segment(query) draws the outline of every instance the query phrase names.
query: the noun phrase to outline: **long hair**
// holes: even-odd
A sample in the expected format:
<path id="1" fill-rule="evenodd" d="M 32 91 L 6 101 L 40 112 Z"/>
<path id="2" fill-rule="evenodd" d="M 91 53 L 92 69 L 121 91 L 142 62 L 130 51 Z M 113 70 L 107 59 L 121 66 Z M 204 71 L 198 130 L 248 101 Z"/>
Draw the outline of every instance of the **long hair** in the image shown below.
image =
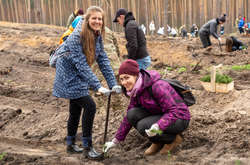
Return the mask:
<path id="1" fill-rule="evenodd" d="M 226 40 L 226 51 L 228 52 L 232 52 L 233 41 L 231 37 L 227 37 Z"/>
<path id="2" fill-rule="evenodd" d="M 95 35 L 96 35 L 94 31 L 93 31 L 89 25 L 89 19 L 92 14 L 96 12 L 98 12 L 102 13 L 102 18 L 103 24 L 100 32 L 98 33 L 102 35 L 102 36 L 104 40 L 105 34 L 105 21 L 104 12 L 100 7 L 94 6 L 92 6 L 88 8 L 85 16 L 84 19 L 82 26 L 82 31 L 80 36 L 81 38 L 81 42 L 84 54 L 85 54 L 87 61 L 88 65 L 90 66 L 94 63 L 95 57 Z"/>

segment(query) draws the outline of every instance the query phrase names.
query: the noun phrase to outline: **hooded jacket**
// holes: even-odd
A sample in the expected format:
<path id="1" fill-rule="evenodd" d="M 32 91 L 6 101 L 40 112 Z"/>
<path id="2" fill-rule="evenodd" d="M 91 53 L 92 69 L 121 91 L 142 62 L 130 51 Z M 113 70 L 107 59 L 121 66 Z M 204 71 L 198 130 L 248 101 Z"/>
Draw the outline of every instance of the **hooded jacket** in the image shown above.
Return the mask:
<path id="1" fill-rule="evenodd" d="M 233 46 L 234 50 L 240 50 L 240 47 L 244 46 L 243 42 L 237 39 L 236 37 L 232 36 L 231 36 L 233 43 L 232 48 Z"/>
<path id="2" fill-rule="evenodd" d="M 130 97 L 130 103 L 128 107 L 127 112 L 135 107 L 141 106 L 142 107 L 153 115 L 162 114 L 162 117 L 158 120 L 157 124 L 158 124 L 161 130 L 164 130 L 178 119 L 190 120 L 190 113 L 187 106 L 181 101 L 182 99 L 169 83 L 163 80 L 159 80 L 161 75 L 155 71 L 147 71 L 141 70 L 143 82 L 141 88 L 137 92 L 135 97 Z M 128 122 L 127 115 L 126 115 L 121 123 L 119 128 L 116 133 L 115 138 L 119 141 L 124 141 L 128 133 L 133 126 Z M 154 100 L 149 92 L 147 88 L 152 86 L 152 91 L 154 96 Z"/>
<path id="3" fill-rule="evenodd" d="M 204 36 L 208 35 L 206 36 L 213 35 L 217 40 L 219 37 L 217 34 L 217 27 L 219 24 L 219 19 L 217 18 L 215 19 L 213 19 L 209 21 L 201 27 L 200 32 L 199 30 L 200 35 L 206 35 Z"/>
<path id="4" fill-rule="evenodd" d="M 148 56 L 149 55 L 147 51 L 146 44 L 146 39 L 144 33 L 140 27 L 138 26 L 132 13 L 133 12 L 128 12 L 125 16 L 124 25 L 123 25 L 125 28 L 125 37 L 127 41 L 126 47 L 128 52 L 128 58 L 131 59 L 135 60 L 143 58 Z"/>

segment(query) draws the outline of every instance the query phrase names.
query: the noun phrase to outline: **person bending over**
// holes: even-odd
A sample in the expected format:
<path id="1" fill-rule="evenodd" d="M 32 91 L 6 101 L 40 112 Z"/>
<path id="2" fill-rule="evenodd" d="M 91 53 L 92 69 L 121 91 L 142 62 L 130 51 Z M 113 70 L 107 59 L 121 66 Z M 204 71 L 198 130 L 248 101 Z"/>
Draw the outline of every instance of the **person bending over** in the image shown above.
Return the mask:
<path id="1" fill-rule="evenodd" d="M 153 144 L 144 152 L 144 155 L 151 155 L 157 153 L 158 151 L 162 154 L 167 154 L 179 144 L 182 142 L 183 138 L 181 133 L 188 128 L 190 119 L 190 113 L 187 106 L 182 99 L 169 83 L 163 80 L 160 80 L 160 74 L 155 71 L 151 71 L 139 70 L 139 67 L 135 60 L 128 59 L 122 63 L 119 69 L 119 77 L 122 88 L 125 95 L 130 97 L 130 103 L 127 109 L 127 113 L 120 125 L 112 141 L 106 142 L 104 148 L 104 152 L 108 152 L 113 147 L 117 146 L 120 142 L 124 141 L 131 128 L 133 127 L 143 136 L 147 137 Z M 153 99 L 148 90 L 149 87 L 152 87 Z"/>
<path id="2" fill-rule="evenodd" d="M 212 45 L 211 43 L 210 36 L 211 35 L 215 38 L 219 40 L 219 42 L 221 42 L 221 38 L 218 36 L 217 32 L 217 28 L 219 24 L 223 24 L 226 20 L 226 15 L 225 13 L 222 17 L 213 19 L 209 21 L 200 28 L 199 32 L 199 36 L 204 48 L 206 48 Z"/>

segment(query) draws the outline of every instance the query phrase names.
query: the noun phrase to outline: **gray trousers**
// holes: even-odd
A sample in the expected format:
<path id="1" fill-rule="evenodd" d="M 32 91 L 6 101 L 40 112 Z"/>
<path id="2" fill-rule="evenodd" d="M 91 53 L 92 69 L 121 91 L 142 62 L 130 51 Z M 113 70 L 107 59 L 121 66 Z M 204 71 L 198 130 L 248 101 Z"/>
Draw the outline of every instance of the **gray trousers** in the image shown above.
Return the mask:
<path id="1" fill-rule="evenodd" d="M 208 34 L 199 33 L 199 36 L 204 48 L 205 48 L 212 45 L 211 42 L 210 38 Z"/>

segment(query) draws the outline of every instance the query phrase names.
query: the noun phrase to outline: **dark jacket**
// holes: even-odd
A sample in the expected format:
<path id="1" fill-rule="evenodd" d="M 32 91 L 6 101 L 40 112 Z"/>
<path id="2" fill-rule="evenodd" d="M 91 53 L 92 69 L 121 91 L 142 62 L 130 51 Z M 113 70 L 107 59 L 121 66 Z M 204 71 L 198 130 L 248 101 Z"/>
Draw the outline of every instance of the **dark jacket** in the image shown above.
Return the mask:
<path id="1" fill-rule="evenodd" d="M 233 51 L 239 50 L 242 48 L 239 48 L 245 45 L 239 40 L 235 37 L 231 36 L 233 43 L 232 47 Z"/>
<path id="2" fill-rule="evenodd" d="M 200 31 L 199 32 L 200 35 L 206 35 L 210 36 L 208 35 L 213 35 L 217 40 L 219 37 L 217 34 L 217 26 L 219 25 L 219 21 L 217 17 L 216 19 L 213 19 L 209 21 L 201 27 Z"/>
<path id="3" fill-rule="evenodd" d="M 125 35 L 127 42 L 126 46 L 128 53 L 128 58 L 131 59 L 135 60 L 143 58 L 149 55 L 147 51 L 146 44 L 146 39 L 144 33 L 140 27 L 138 26 L 132 13 L 133 12 L 128 12 L 125 17 L 124 25 L 123 25 L 125 28 Z"/>

